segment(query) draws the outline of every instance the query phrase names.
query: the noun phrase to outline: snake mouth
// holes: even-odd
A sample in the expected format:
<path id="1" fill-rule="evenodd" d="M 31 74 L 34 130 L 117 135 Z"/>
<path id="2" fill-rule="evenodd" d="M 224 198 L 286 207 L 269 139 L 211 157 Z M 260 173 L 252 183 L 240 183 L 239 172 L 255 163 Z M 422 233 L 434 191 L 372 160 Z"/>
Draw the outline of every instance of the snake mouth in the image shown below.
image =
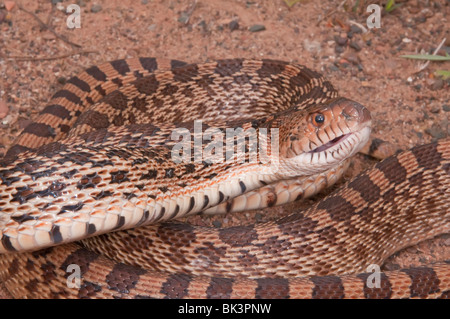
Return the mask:
<path id="1" fill-rule="evenodd" d="M 335 138 L 324 144 L 308 152 L 309 153 L 317 153 L 325 151 L 336 145 L 345 139 L 349 137 L 352 133 L 347 133 L 349 134 L 344 134 Z"/>

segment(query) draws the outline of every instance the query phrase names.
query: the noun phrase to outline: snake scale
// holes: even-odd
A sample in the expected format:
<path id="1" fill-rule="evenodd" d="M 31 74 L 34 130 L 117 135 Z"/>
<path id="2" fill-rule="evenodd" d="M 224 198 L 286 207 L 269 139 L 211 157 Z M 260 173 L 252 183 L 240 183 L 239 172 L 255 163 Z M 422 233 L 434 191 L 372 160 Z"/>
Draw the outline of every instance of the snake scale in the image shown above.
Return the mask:
<path id="1" fill-rule="evenodd" d="M 402 248 L 449 231 L 450 139 L 445 139 L 391 156 L 355 178 L 308 209 L 272 222 L 219 229 L 194 226 L 168 220 L 204 211 L 214 213 L 236 211 L 278 205 L 311 195 L 336 181 L 348 165 L 348 159 L 368 141 L 371 119 L 367 109 L 355 102 L 339 97 L 332 85 L 317 73 L 297 64 L 271 60 L 232 59 L 196 64 L 146 58 L 133 58 L 91 67 L 70 80 L 55 94 L 36 120 L 23 131 L 2 161 L 0 168 L 0 279 L 12 297 L 20 298 L 414 298 L 448 298 L 450 294 L 450 262 L 440 262 L 433 265 L 379 273 L 379 285 L 370 288 L 367 267 L 372 264 L 381 265 L 386 258 Z M 229 128 L 241 128 L 243 132 L 263 133 L 275 129 L 278 135 L 257 135 L 257 143 L 266 142 L 265 155 L 272 161 L 264 162 L 261 152 L 250 162 L 251 148 L 247 143 L 242 152 L 237 152 L 238 137 L 230 136 L 232 155 L 218 149 L 213 154 L 224 155 L 229 161 L 195 160 L 196 120 L 200 119 L 200 129 L 217 128 L 223 133 Z M 171 156 L 176 142 L 171 134 L 178 128 L 195 136 L 187 142 L 190 162 L 175 162 Z M 68 286 L 70 264 L 79 266 L 82 281 L 75 288 Z"/>

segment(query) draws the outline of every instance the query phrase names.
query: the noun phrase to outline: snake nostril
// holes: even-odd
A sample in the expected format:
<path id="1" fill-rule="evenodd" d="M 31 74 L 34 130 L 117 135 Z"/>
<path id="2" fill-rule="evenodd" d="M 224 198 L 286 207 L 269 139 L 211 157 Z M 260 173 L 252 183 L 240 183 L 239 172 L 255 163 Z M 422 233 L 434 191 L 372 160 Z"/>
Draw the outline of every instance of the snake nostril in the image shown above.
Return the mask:
<path id="1" fill-rule="evenodd" d="M 348 120 L 352 118 L 353 117 L 349 114 L 345 112 L 345 111 L 344 109 L 341 113 L 343 117 L 344 116 L 345 119 Z"/>
<path id="2" fill-rule="evenodd" d="M 365 122 L 371 120 L 370 111 L 362 105 L 356 102 L 352 101 L 349 102 L 352 102 L 342 108 L 341 114 L 346 120 L 350 120 L 354 119 L 360 122 Z"/>

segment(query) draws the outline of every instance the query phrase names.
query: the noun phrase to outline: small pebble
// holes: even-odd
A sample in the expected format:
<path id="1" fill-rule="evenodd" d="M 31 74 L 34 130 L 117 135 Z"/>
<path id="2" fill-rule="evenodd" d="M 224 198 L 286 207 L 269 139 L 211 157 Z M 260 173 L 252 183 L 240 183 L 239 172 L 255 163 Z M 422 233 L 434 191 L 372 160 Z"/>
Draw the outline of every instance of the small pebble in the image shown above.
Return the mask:
<path id="1" fill-rule="evenodd" d="M 202 20 L 198 25 L 200 27 L 201 27 L 204 32 L 208 31 L 207 30 L 207 25 L 205 21 L 206 20 Z"/>
<path id="2" fill-rule="evenodd" d="M 65 77 L 58 77 L 57 81 L 58 83 L 63 85 L 66 84 L 67 80 Z"/>
<path id="3" fill-rule="evenodd" d="M 96 13 L 100 12 L 102 10 L 102 6 L 98 4 L 93 4 L 91 8 L 91 12 Z"/>
<path id="4" fill-rule="evenodd" d="M 338 45 L 343 46 L 347 44 L 348 39 L 346 34 L 345 33 L 341 33 L 339 36 L 335 36 L 335 40 Z"/>
<path id="5" fill-rule="evenodd" d="M 434 90 L 439 90 L 443 88 L 444 82 L 442 79 L 436 79 L 433 83 L 430 88 L 432 89 L 430 90 L 436 91 Z"/>
<path id="6" fill-rule="evenodd" d="M 434 138 L 438 139 L 445 138 L 447 134 L 441 127 L 437 125 L 433 125 L 431 128 L 427 129 L 425 129 L 425 132 L 430 135 Z"/>
<path id="7" fill-rule="evenodd" d="M 450 112 L 450 105 L 448 105 L 444 104 L 442 107 L 445 112 Z"/>
<path id="8" fill-rule="evenodd" d="M 217 228 L 221 228 L 222 227 L 222 223 L 220 221 L 216 220 L 212 222 L 213 226 Z"/>
<path id="9" fill-rule="evenodd" d="M 413 19 L 416 24 L 418 24 L 426 22 L 427 18 L 426 16 L 422 15 L 418 17 Z"/>
<path id="10" fill-rule="evenodd" d="M 351 41 L 349 45 L 349 46 L 357 51 L 361 51 L 361 47 L 357 42 L 353 41 Z"/>
<path id="11" fill-rule="evenodd" d="M 249 29 L 250 32 L 257 32 L 266 30 L 265 26 L 263 25 L 256 24 L 256 25 L 251 26 Z"/>
<path id="12" fill-rule="evenodd" d="M 185 12 L 182 12 L 179 17 L 178 20 L 178 22 L 185 24 L 187 24 L 189 20 L 190 16 Z"/>
<path id="13" fill-rule="evenodd" d="M 351 25 L 350 30 L 350 32 L 355 33 L 362 33 L 362 29 L 355 25 Z"/>
<path id="14" fill-rule="evenodd" d="M 340 71 L 339 70 L 339 69 L 336 65 L 332 64 L 327 68 L 332 72 Z"/>
<path id="15" fill-rule="evenodd" d="M 148 0 L 141 0 L 141 4 L 145 4 L 143 5 L 148 4 Z"/>
<path id="16" fill-rule="evenodd" d="M 239 24 L 237 20 L 232 20 L 228 25 L 228 26 L 231 32 L 232 31 L 239 29 Z"/>
<path id="17" fill-rule="evenodd" d="M 355 65 L 358 65 L 360 63 L 360 59 L 358 55 L 355 53 L 351 51 L 349 51 L 342 57 L 344 58 L 351 63 Z"/>
<path id="18" fill-rule="evenodd" d="M 439 106 L 433 106 L 430 111 L 432 113 L 439 113 L 440 111 L 440 110 Z"/>
<path id="19" fill-rule="evenodd" d="M 339 54 L 345 51 L 345 48 L 342 46 L 337 45 L 336 47 L 335 45 L 335 52 Z"/>

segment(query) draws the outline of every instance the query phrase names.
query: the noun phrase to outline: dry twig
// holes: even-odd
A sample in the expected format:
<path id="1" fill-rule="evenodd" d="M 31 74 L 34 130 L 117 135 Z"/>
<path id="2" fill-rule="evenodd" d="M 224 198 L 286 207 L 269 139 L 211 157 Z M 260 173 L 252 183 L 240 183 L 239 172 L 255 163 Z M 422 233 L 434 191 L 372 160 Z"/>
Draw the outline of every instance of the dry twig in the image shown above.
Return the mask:
<path id="1" fill-rule="evenodd" d="M 320 18 L 316 24 L 317 27 L 321 22 L 329 17 L 342 8 L 347 1 L 348 0 L 343 0 L 337 7 L 329 12 L 322 18 Z"/>
<path id="2" fill-rule="evenodd" d="M 23 56 L 13 56 L 15 55 L 10 56 L 6 56 L 5 58 L 14 60 L 19 61 L 43 61 L 60 59 L 80 54 L 85 54 L 94 53 L 99 54 L 99 52 L 97 51 L 90 50 L 87 50 L 83 51 L 74 51 L 66 54 L 50 57 L 43 57 Z"/>
<path id="3" fill-rule="evenodd" d="M 446 40 L 446 38 L 444 38 L 432 54 L 432 55 L 436 55 L 439 51 L 445 42 Z M 418 73 L 422 71 L 429 65 L 430 61 L 430 59 L 420 66 L 419 67 L 418 71 L 414 72 L 417 73 Z"/>
<path id="4" fill-rule="evenodd" d="M 25 9 L 22 5 L 18 4 L 18 8 L 28 14 L 34 17 L 38 22 L 42 28 L 47 30 L 54 34 L 56 37 L 69 44 L 76 47 L 81 48 L 81 45 L 80 45 L 76 43 L 72 42 L 65 37 L 59 34 L 52 28 L 48 25 L 43 22 L 36 14 Z"/>

